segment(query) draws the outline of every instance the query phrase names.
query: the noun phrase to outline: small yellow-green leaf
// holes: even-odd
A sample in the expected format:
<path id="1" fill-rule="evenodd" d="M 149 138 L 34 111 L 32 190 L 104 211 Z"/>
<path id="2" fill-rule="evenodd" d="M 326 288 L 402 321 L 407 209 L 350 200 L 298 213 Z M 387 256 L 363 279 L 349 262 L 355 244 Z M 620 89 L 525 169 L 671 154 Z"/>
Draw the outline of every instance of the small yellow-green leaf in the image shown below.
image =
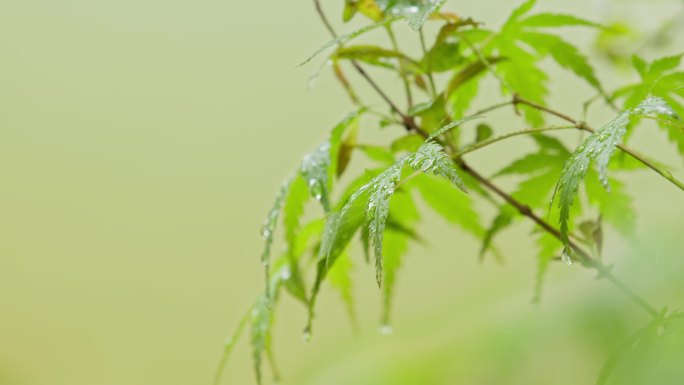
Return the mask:
<path id="1" fill-rule="evenodd" d="M 482 123 L 476 127 L 476 135 L 475 142 L 480 142 L 488 139 L 492 137 L 493 133 L 492 127 L 486 124 Z"/>

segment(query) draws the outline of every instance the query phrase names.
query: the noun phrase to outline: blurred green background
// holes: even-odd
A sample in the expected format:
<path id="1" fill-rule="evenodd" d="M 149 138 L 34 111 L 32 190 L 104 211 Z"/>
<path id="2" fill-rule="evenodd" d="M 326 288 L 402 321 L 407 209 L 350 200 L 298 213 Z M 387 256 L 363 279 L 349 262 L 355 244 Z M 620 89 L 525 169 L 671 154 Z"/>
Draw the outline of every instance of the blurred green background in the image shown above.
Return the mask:
<path id="1" fill-rule="evenodd" d="M 309 1 L 239 2 L 235 0 L 157 1 L 3 0 L 0 7 L 0 385 L 210 384 L 224 339 L 262 288 L 260 224 L 282 179 L 297 165 L 302 154 L 317 144 L 352 107 L 329 73 L 323 75 L 311 91 L 306 81 L 318 64 L 296 69 L 295 65 L 328 39 Z M 398 285 L 393 335 L 377 333 L 380 298 L 369 268 L 357 263 L 356 289 L 362 333 L 354 338 L 337 295 L 325 289 L 312 342 L 301 340 L 306 311 L 288 299 L 279 311 L 274 344 L 286 384 L 395 385 L 459 383 L 592 384 L 607 353 L 605 336 L 631 330 L 648 321 L 608 285 L 580 267 L 552 266 L 541 307 L 530 305 L 536 261 L 528 226 L 521 226 L 500 238 L 507 261 L 477 263 L 478 242 L 426 213 L 421 230 L 430 246 L 411 249 Z M 626 178 L 639 215 L 636 238 L 624 240 L 609 231 L 604 258 L 617 262 L 616 270 L 657 305 L 684 306 L 681 253 L 684 207 L 676 190 L 652 173 L 639 170 Z M 547 1 L 541 1 L 538 9 L 575 13 L 596 21 L 627 23 L 638 35 L 624 44 L 649 58 L 683 51 L 682 1 Z M 498 26 L 517 1 L 447 1 L 448 10 Z M 551 71 L 558 79 L 552 86 L 551 104 L 576 115 L 590 92 L 565 72 Z M 682 177 L 682 161 L 657 128 L 646 125 L 632 143 L 671 166 Z M 591 54 L 610 90 L 635 77 L 632 72 L 608 70 L 588 31 L 568 36 Z M 249 349 L 243 337 L 228 366 L 224 383 L 253 384 Z M 521 152 L 529 143 L 521 139 L 470 158 L 490 171 Z M 378 142 L 385 135 L 372 126 L 362 129 L 365 140 Z M 333 19 L 338 22 L 341 1 L 323 0 Z M 611 115 L 598 110 L 591 121 L 598 125 Z M 495 101 L 499 91 L 489 90 L 481 101 Z M 661 29 L 679 15 L 671 29 Z M 404 27 L 399 36 L 412 39 Z"/>

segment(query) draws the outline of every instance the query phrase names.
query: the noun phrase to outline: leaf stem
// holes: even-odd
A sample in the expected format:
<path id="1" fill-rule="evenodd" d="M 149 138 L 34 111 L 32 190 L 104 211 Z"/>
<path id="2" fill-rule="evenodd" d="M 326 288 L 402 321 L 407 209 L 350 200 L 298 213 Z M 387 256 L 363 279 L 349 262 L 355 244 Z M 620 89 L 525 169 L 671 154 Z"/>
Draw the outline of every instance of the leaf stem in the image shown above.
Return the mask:
<path id="1" fill-rule="evenodd" d="M 510 105 L 514 105 L 514 102 L 509 100 L 510 101 L 507 101 L 492 105 L 492 106 L 484 108 L 472 114 L 473 115 L 479 115 L 499 109 Z"/>
<path id="2" fill-rule="evenodd" d="M 638 153 L 631 149 L 622 145 L 616 146 L 621 150 L 648 167 L 660 175 L 664 178 L 669 181 L 681 190 L 684 191 L 684 183 L 673 176 L 670 171 L 657 165 L 648 159 L 643 155 Z"/>
<path id="3" fill-rule="evenodd" d="M 552 109 L 537 103 L 533 102 L 522 97 L 518 94 L 513 94 L 513 105 L 523 104 L 543 112 L 553 115 L 574 125 L 578 128 L 583 128 L 579 126 L 585 125 L 580 121 L 576 120 L 568 115 Z"/>
<path id="4" fill-rule="evenodd" d="M 426 60 L 426 70 L 429 81 L 431 92 L 431 96 L 435 99 L 437 94 L 436 88 L 432 71 L 432 62 L 431 58 L 428 54 L 424 34 L 422 26 L 419 30 L 419 35 L 422 52 L 423 56 Z"/>
<path id="5" fill-rule="evenodd" d="M 466 154 L 477 150 L 508 138 L 516 136 L 532 134 L 549 131 L 563 130 L 570 129 L 574 129 L 577 127 L 568 125 L 569 126 L 554 126 L 539 128 L 521 130 L 512 132 L 505 134 L 486 140 L 468 145 L 453 155 L 452 156 L 453 159 L 457 159 Z"/>
<path id="6" fill-rule="evenodd" d="M 402 80 L 404 86 L 408 107 L 410 110 L 413 105 L 413 98 L 410 83 L 408 78 L 406 74 L 405 64 L 402 58 L 398 58 L 399 64 L 399 68 L 400 76 Z M 391 25 L 387 24 L 385 28 L 388 34 L 391 44 L 393 48 L 396 52 L 400 52 L 398 44 L 394 33 Z"/>

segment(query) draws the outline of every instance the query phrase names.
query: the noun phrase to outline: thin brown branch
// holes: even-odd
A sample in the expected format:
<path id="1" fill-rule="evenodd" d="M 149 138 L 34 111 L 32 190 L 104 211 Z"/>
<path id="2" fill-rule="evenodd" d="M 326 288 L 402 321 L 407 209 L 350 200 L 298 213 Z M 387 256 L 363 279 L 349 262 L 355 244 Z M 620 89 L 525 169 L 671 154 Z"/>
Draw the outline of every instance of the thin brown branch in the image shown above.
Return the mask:
<path id="1" fill-rule="evenodd" d="M 517 94 L 514 94 L 513 98 L 513 102 L 515 105 L 522 104 L 558 117 L 577 126 L 583 125 L 583 123 L 574 119 L 568 115 L 562 113 L 547 107 L 531 101 L 521 97 Z"/>
<path id="2" fill-rule="evenodd" d="M 332 26 L 332 25 L 327 18 L 319 0 L 314 0 L 315 7 L 318 14 L 322 22 L 333 38 L 337 38 L 337 34 Z"/>

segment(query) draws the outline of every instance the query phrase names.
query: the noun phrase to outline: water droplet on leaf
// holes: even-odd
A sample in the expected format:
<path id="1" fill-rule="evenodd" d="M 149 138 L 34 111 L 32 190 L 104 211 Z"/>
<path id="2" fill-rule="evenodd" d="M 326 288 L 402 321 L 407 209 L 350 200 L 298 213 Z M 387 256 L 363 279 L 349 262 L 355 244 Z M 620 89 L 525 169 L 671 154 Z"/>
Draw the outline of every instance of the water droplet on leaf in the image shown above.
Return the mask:
<path id="1" fill-rule="evenodd" d="M 561 256 L 561 260 L 564 261 L 562 262 L 569 266 L 573 264 L 572 258 L 568 250 L 566 249 L 564 249 Z"/>

